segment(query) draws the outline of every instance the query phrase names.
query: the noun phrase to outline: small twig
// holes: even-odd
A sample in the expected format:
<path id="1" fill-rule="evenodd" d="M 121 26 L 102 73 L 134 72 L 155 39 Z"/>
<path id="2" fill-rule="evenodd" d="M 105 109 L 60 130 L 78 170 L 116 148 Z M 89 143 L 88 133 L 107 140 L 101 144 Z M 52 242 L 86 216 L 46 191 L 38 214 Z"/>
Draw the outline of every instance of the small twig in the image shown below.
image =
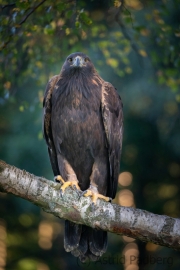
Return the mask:
<path id="1" fill-rule="evenodd" d="M 47 0 L 42 0 L 44 1 L 41 1 L 38 5 L 33 8 L 32 9 L 24 18 L 19 24 L 20 25 L 22 25 L 34 11 L 46 1 Z"/>
<path id="2" fill-rule="evenodd" d="M 46 1 L 47 0 L 42 0 L 44 1 L 41 1 L 38 5 L 33 8 L 32 9 L 24 18 L 19 24 L 16 24 L 19 26 L 23 24 L 34 11 Z M 11 40 L 11 39 L 14 34 L 10 34 L 8 39 L 0 48 L 0 50 L 2 50 L 8 45 Z M 1 8 L 4 8 L 11 5 L 11 6 L 16 4 L 8 4 L 10 5 L 6 5 Z M 16 26 L 13 27 L 17 28 Z M 29 9 L 30 8 L 26 9 L 29 10 Z"/>
<path id="3" fill-rule="evenodd" d="M 127 12 L 128 12 L 131 19 L 132 29 L 133 27 L 133 22 L 132 18 L 131 13 L 125 6 L 124 4 L 123 6 Z"/>
<path id="4" fill-rule="evenodd" d="M 5 41 L 4 44 L 0 47 L 0 51 L 4 49 L 9 43 L 11 39 L 11 37 L 14 35 L 12 34 L 10 35 L 9 36 L 9 37 L 6 43 Z"/>
<path id="5" fill-rule="evenodd" d="M 129 41 L 132 48 L 136 53 L 138 57 L 140 66 L 143 67 L 143 63 L 142 58 L 139 53 L 139 51 L 136 45 L 128 34 L 126 30 L 126 28 L 123 23 L 120 17 L 120 16 L 122 13 L 122 11 L 124 7 L 124 0 L 121 0 L 121 6 L 119 7 L 117 12 L 115 16 L 115 21 L 118 23 L 122 30 L 122 32 L 125 38 Z"/>
<path id="6" fill-rule="evenodd" d="M 3 6 L 1 6 L 1 8 L 2 10 L 8 7 L 11 7 L 17 5 L 14 3 L 10 4 L 7 4 Z"/>

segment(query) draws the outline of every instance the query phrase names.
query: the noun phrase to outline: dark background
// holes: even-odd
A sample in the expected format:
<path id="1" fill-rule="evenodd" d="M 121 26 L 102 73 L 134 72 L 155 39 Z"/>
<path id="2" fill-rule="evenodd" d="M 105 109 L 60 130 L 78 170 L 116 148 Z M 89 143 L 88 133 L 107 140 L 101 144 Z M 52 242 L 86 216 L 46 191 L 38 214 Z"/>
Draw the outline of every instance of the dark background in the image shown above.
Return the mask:
<path id="1" fill-rule="evenodd" d="M 120 1 L 54 1 L 15 1 L 1 1 L 0 30 L 1 49 L 0 56 L 0 158 L 10 164 L 34 174 L 53 180 L 53 176 L 48 157 L 46 145 L 42 135 L 42 103 L 44 90 L 49 77 L 59 73 L 65 58 L 72 52 L 81 51 L 89 55 L 100 75 L 107 81 L 111 82 L 118 90 L 124 105 L 124 135 L 120 177 L 118 191 L 115 202 L 122 205 L 140 208 L 158 214 L 163 214 L 179 218 L 180 214 L 179 184 L 180 178 L 180 81 L 179 77 L 180 65 L 180 5 L 179 1 L 129 1 L 123 1 L 123 9 Z M 87 262 L 83 264 L 70 254 L 65 252 L 63 246 L 63 221 L 51 215 L 44 212 L 39 208 L 26 201 L 11 195 L 0 193 L 0 270 L 38 270 L 61 269 L 110 269 L 145 270 L 154 269 L 180 269 L 180 253 L 171 249 L 150 243 L 145 244 L 130 238 L 109 234 L 109 243 L 107 252 L 99 262 Z"/>

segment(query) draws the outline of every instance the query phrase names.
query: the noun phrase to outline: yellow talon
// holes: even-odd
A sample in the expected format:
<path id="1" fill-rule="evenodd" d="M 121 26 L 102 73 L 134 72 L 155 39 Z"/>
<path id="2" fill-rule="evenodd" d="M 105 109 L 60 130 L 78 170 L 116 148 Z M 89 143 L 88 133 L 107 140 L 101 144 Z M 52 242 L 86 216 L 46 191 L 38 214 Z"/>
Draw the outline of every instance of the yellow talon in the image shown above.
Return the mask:
<path id="1" fill-rule="evenodd" d="M 91 190 L 91 186 L 83 195 L 86 197 L 90 196 L 91 198 L 92 196 L 92 203 L 95 204 L 96 204 L 98 198 L 108 202 L 111 200 L 110 198 L 98 193 L 99 192 L 95 190 L 93 191 Z"/>
<path id="2" fill-rule="evenodd" d="M 88 189 L 84 195 L 85 197 L 92 196 L 92 194 L 93 194 L 91 190 Z"/>
<path id="3" fill-rule="evenodd" d="M 64 182 L 64 183 L 61 187 L 62 192 L 64 192 L 65 189 L 70 186 L 74 187 L 75 186 L 79 191 L 80 189 L 80 187 L 78 185 L 78 181 L 76 180 L 71 180 Z"/>
<path id="4" fill-rule="evenodd" d="M 64 185 L 65 182 L 63 178 L 62 179 L 61 175 L 57 175 L 55 178 L 56 180 L 63 183 Z"/>
<path id="5" fill-rule="evenodd" d="M 80 190 L 80 188 L 78 184 L 78 180 L 71 180 L 65 181 L 59 174 L 56 178 L 56 180 L 63 183 L 63 186 L 62 184 L 60 191 L 61 189 L 61 193 L 63 193 L 66 188 L 70 186 L 75 187 L 76 187 L 76 189 Z"/>

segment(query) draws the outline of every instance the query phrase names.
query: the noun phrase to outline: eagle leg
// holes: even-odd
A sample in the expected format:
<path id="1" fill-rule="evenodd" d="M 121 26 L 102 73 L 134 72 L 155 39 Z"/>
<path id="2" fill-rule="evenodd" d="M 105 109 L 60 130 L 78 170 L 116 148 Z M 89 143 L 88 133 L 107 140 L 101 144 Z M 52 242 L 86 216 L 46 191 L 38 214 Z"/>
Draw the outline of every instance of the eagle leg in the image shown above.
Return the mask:
<path id="1" fill-rule="evenodd" d="M 62 182 L 62 185 L 60 190 L 61 196 L 62 196 L 64 192 L 67 187 L 72 186 L 72 187 L 78 189 L 76 190 L 80 190 L 80 188 L 78 184 L 78 180 L 75 178 L 74 177 L 75 176 L 73 173 L 72 177 L 73 176 L 73 179 L 68 179 L 70 180 L 66 181 L 59 175 L 56 176 L 55 179 L 60 182 Z M 69 177 L 72 175 L 68 175 Z"/>
<path id="2" fill-rule="evenodd" d="M 99 193 L 97 187 L 94 185 L 90 184 L 90 187 L 80 195 L 83 196 L 88 197 L 88 196 L 92 197 L 92 206 L 96 205 L 97 201 L 97 199 L 101 199 L 108 202 L 111 202 L 112 199 L 109 197 L 107 197 Z"/>

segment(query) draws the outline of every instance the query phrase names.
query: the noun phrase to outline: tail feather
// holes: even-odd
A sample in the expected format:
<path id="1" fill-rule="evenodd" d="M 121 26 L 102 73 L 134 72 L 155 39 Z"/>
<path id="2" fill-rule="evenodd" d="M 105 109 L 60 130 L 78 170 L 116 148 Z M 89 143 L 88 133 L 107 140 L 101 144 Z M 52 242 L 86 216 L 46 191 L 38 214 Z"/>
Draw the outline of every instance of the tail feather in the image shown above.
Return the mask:
<path id="1" fill-rule="evenodd" d="M 97 256 L 102 256 L 102 254 L 106 252 L 107 246 L 107 232 L 98 230 L 94 230 L 90 228 L 89 233 L 89 247 L 91 252 Z"/>
<path id="2" fill-rule="evenodd" d="M 65 226 L 64 243 L 64 247 L 67 252 L 69 252 L 77 248 L 78 247 L 81 235 L 82 225 L 79 225 L 71 222 L 67 220 L 65 222 Z"/>
<path id="3" fill-rule="evenodd" d="M 107 247 L 107 232 L 105 232 L 101 230 L 96 230 L 86 226 L 73 223 L 69 221 L 65 221 L 65 231 L 64 244 L 65 250 L 68 252 L 72 251 L 71 252 L 75 257 L 79 257 L 80 261 L 84 261 L 87 259 L 94 261 L 98 260 L 101 255 L 106 251 Z"/>
<path id="4" fill-rule="evenodd" d="M 80 242 L 79 240 L 78 244 L 77 248 L 76 248 L 70 252 L 76 257 L 81 257 L 82 255 L 82 258 L 87 251 L 88 249 L 88 236 L 86 228 L 85 230 L 86 226 L 82 226 L 82 229 L 80 237 Z M 80 226 L 79 224 L 78 226 Z"/>

